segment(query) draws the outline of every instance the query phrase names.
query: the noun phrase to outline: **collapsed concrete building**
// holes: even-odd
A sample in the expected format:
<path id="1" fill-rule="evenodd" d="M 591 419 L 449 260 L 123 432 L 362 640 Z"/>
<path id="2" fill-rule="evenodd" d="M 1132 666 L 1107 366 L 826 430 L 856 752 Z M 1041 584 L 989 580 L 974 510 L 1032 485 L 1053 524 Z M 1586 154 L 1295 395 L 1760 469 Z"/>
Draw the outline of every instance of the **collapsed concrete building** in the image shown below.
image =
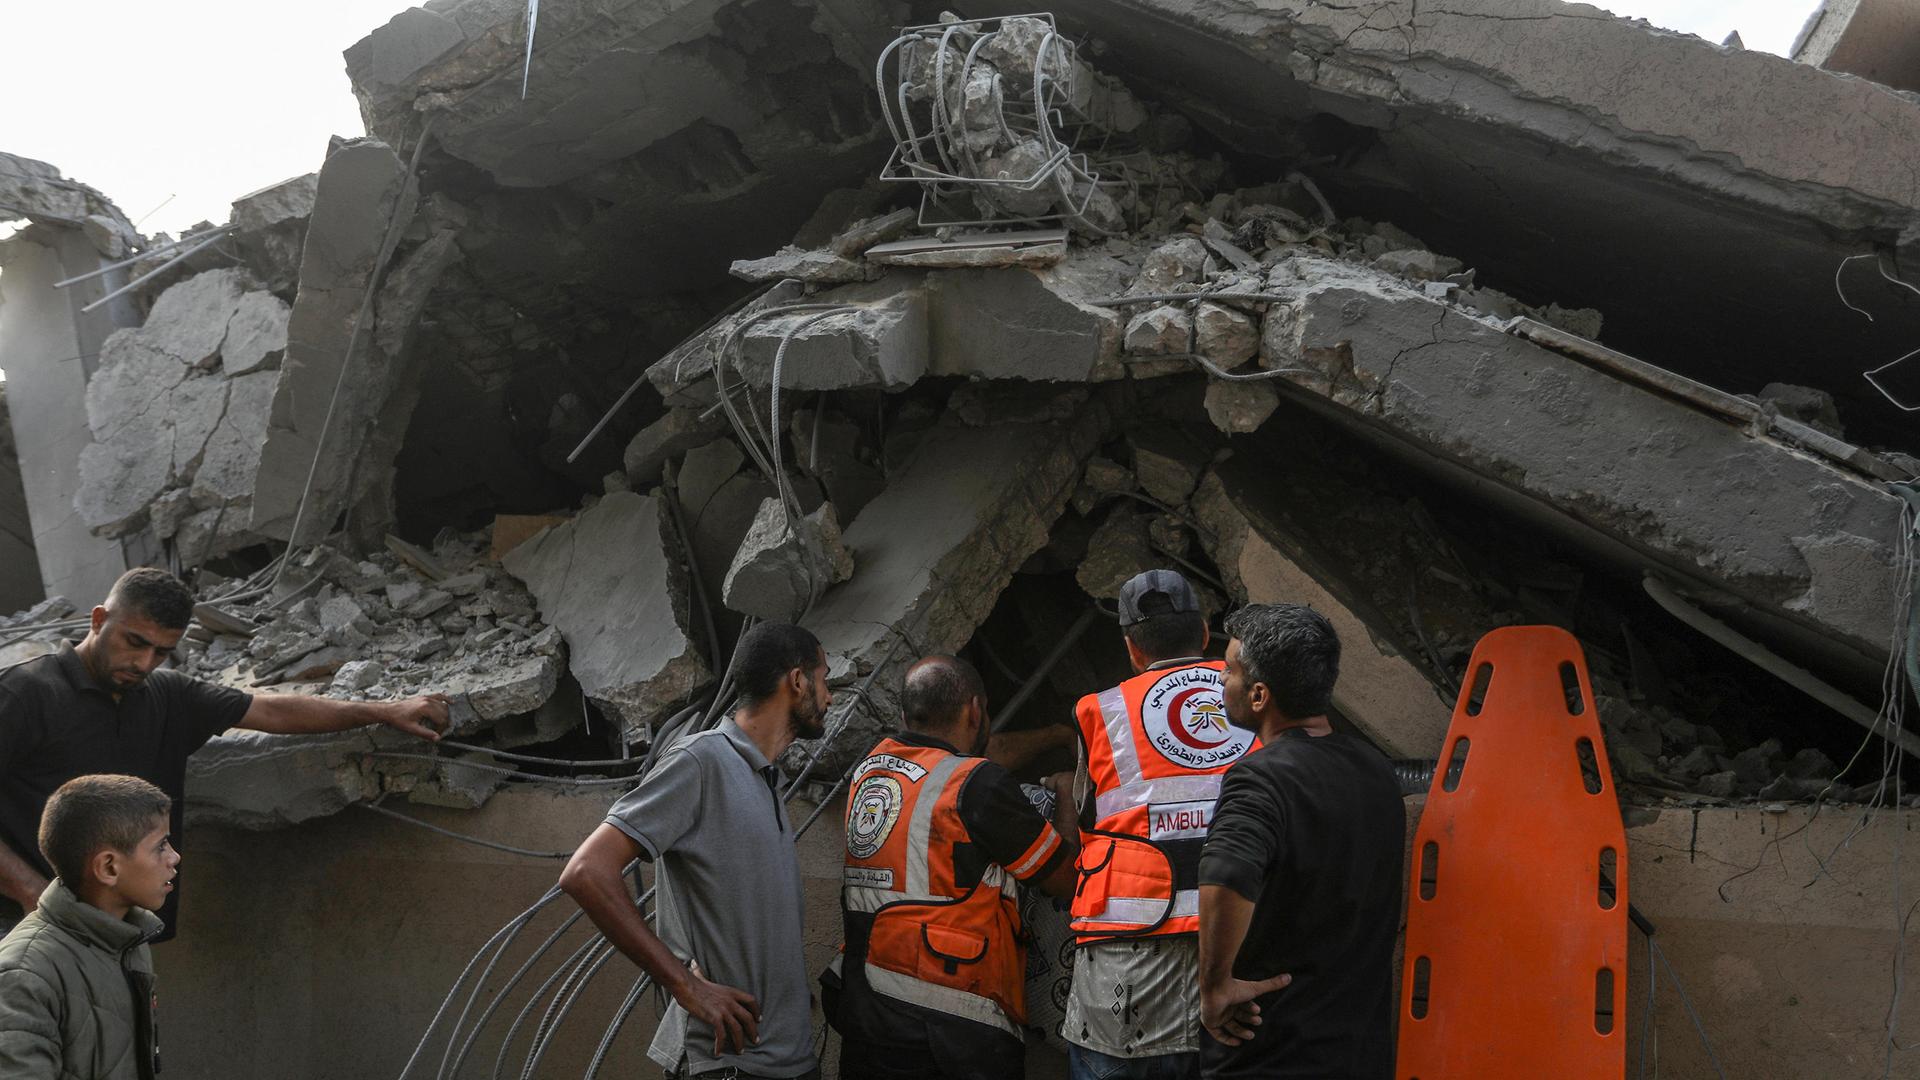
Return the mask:
<path id="1" fill-rule="evenodd" d="M 1636 863 L 1635 902 L 1663 924 L 1722 1060 L 1742 1076 L 1846 1075 L 1913 1066 L 1889 1029 L 1887 970 L 1914 936 L 1891 906 L 1908 819 L 1897 785 L 1920 738 L 1899 725 L 1913 561 L 1901 483 L 1920 471 L 1920 370 L 1895 363 L 1920 335 L 1912 294 L 1920 189 L 1903 147 L 1920 133 L 1920 103 L 1881 84 L 1676 35 L 1554 0 L 1365 5 L 1074 0 L 1039 18 L 989 3 L 952 16 L 921 6 L 717 0 L 675 10 L 549 0 L 530 29 L 520 4 L 442 0 L 401 13 L 345 53 L 369 137 L 335 141 L 312 174 L 252 194 L 182 240 L 140 237 L 107 199 L 40 163 L 0 157 L 0 212 L 32 223 L 0 245 L 0 350 L 22 487 L 0 486 L 0 542 L 34 550 L 40 577 L 0 635 L 13 656 L 51 648 L 122 568 L 152 562 L 190 573 L 205 599 L 181 662 L 207 677 L 267 692 L 454 695 L 459 749 L 437 756 L 366 733 L 298 740 L 227 734 L 194 759 L 190 810 L 210 838 L 182 946 L 192 1000 L 275 1033 L 276 1050 L 196 1031 L 186 1053 L 212 1075 L 396 1074 L 465 955 L 544 889 L 552 867 L 406 834 L 359 805 L 539 854 L 569 847 L 653 750 L 726 704 L 728 646 L 747 619 L 795 619 L 820 634 L 843 694 L 834 736 L 786 763 L 815 804 L 890 718 L 901 668 L 927 651 L 962 651 L 985 672 L 1009 741 L 1063 722 L 1075 697 L 1125 673 L 1113 622 L 1092 612 L 1138 569 L 1181 567 L 1215 613 L 1248 601 L 1311 602 L 1347 643 L 1336 718 L 1412 769 L 1437 755 L 1476 639 L 1514 622 L 1564 625 L 1586 648 Z M 265 984 L 221 985 L 220 916 L 244 928 L 249 862 L 343 894 L 366 927 L 318 914 L 300 933 L 355 943 L 297 991 L 300 1022 L 277 1018 Z M 826 829 L 806 841 L 814 952 L 833 946 L 839 858 Z M 376 868 L 432 900 L 432 918 L 388 921 L 355 879 Z M 1672 995 L 1655 999 L 1672 1069 L 1706 1071 Z M 552 1048 L 543 1069 L 638 1060 L 627 1040 Z M 620 1012 L 619 987 L 595 986 L 580 1014 Z M 482 1053 L 514 1047 L 504 1023 L 473 1034 Z M 401 982 L 421 1001 L 363 1015 Z M 329 1022 L 369 1033 L 349 1046 L 325 1037 Z M 413 941 L 389 956 L 381 928 Z"/>

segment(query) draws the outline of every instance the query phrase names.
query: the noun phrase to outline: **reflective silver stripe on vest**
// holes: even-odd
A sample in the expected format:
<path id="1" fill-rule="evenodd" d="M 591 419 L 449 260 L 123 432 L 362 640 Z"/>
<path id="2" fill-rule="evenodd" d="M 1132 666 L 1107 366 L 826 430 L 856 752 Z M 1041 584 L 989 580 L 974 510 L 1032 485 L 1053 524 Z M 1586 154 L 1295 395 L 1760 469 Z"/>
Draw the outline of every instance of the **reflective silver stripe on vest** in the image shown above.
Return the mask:
<path id="1" fill-rule="evenodd" d="M 903 1001 L 991 1026 L 1020 1038 L 1022 1033 L 994 1000 L 953 988 L 930 983 L 867 963 L 864 969 L 869 987 L 879 993 Z"/>
<path id="2" fill-rule="evenodd" d="M 930 770 L 927 779 L 921 782 L 909 826 L 905 890 L 902 898 L 921 899 L 937 899 L 930 891 L 930 845 L 933 814 L 954 772 L 968 760 L 957 755 L 948 755 Z"/>
<path id="3" fill-rule="evenodd" d="M 1128 782 L 1096 796 L 1096 820 L 1103 821 L 1115 815 L 1138 807 L 1164 803 L 1213 801 L 1217 800 L 1224 773 L 1175 776 Z"/>
<path id="4" fill-rule="evenodd" d="M 1106 732 L 1108 746 L 1114 770 L 1123 786 L 1141 780 L 1142 775 L 1133 734 L 1133 720 L 1121 687 L 1116 686 L 1100 693 L 1097 700 Z"/>
<path id="5" fill-rule="evenodd" d="M 1165 899 L 1126 897 L 1111 897 L 1103 910 L 1090 916 L 1073 919 L 1073 925 L 1114 923 L 1144 927 L 1160 920 L 1163 912 L 1168 911 Z M 1197 915 L 1199 893 L 1195 890 L 1180 890 L 1175 895 L 1172 911 L 1166 915 L 1168 919 Z"/>

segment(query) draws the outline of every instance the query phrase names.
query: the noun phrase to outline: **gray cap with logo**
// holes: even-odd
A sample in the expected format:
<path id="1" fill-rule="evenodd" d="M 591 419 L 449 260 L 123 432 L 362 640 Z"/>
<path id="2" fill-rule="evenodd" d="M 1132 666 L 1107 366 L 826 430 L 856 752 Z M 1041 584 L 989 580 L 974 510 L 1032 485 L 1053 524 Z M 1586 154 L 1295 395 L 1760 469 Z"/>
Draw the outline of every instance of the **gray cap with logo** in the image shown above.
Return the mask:
<path id="1" fill-rule="evenodd" d="M 1167 569 L 1155 569 L 1140 573 L 1127 581 L 1119 591 L 1117 609 L 1120 625 L 1124 627 L 1134 625 L 1153 615 L 1168 613 L 1193 613 L 1201 610 L 1198 598 L 1190 583 L 1178 572 Z M 1143 610 L 1142 601 L 1153 595 L 1164 596 L 1166 607 L 1151 603 L 1152 611 Z"/>

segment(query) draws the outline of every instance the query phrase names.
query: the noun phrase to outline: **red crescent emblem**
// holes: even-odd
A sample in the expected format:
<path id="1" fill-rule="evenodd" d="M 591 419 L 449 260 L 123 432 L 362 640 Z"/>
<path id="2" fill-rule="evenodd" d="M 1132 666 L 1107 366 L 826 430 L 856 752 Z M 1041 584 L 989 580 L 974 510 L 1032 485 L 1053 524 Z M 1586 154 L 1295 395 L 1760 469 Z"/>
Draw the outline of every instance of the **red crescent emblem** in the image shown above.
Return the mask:
<path id="1" fill-rule="evenodd" d="M 1184 690 L 1173 697 L 1167 708 L 1168 730 L 1179 741 L 1196 750 L 1209 750 L 1224 742 L 1231 732 L 1222 733 L 1221 737 L 1210 742 L 1197 740 L 1187 729 L 1184 716 L 1184 704 L 1196 694 L 1213 692 L 1214 688 L 1207 686 L 1195 686 Z"/>

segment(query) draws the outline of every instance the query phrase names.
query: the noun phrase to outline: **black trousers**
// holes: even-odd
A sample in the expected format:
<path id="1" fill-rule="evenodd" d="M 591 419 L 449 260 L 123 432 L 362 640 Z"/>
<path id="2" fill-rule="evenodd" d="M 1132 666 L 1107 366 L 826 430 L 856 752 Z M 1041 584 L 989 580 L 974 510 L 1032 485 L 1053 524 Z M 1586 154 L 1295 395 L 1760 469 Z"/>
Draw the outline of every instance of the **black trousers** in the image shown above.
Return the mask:
<path id="1" fill-rule="evenodd" d="M 979 1032 L 980 1025 L 965 1025 L 974 1029 L 970 1038 L 942 1039 L 943 1032 L 928 1030 L 929 1040 L 881 1040 L 843 1038 L 840 1059 L 840 1080 L 1024 1080 L 1025 1050 L 1020 1041 L 1000 1031 Z"/>

